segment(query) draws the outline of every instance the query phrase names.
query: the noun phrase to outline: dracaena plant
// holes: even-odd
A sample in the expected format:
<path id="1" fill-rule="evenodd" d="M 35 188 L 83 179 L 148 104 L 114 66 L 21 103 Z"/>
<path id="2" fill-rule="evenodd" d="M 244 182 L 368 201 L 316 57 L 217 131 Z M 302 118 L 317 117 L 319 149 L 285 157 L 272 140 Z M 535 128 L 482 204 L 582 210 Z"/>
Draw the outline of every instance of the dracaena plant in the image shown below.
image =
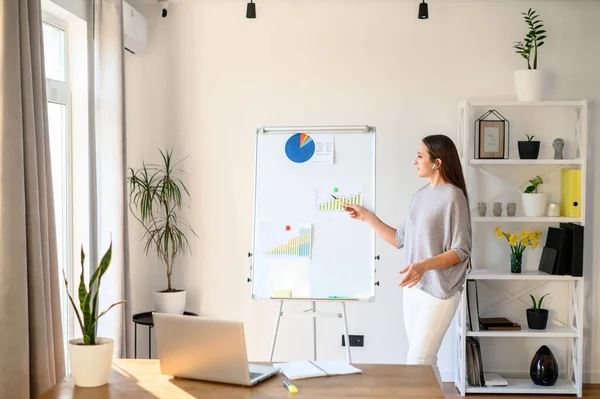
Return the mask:
<path id="1" fill-rule="evenodd" d="M 129 168 L 128 179 L 130 195 L 129 200 L 129 208 L 133 215 L 144 228 L 145 250 L 146 256 L 152 247 L 157 256 L 166 265 L 167 288 L 164 292 L 173 292 L 178 290 L 172 288 L 171 277 L 176 256 L 189 250 L 189 242 L 184 230 L 188 231 L 195 235 L 191 227 L 180 215 L 183 202 L 183 193 L 189 197 L 189 193 L 185 185 L 177 176 L 181 171 L 172 160 L 172 150 L 164 151 L 160 150 L 162 165 L 144 164 L 138 169 Z"/>
<path id="2" fill-rule="evenodd" d="M 95 270 L 91 277 L 87 286 L 86 286 L 84 274 L 84 266 L 85 254 L 82 245 L 81 252 L 81 274 L 78 289 L 79 309 L 76 305 L 69 291 L 68 282 L 63 269 L 63 276 L 68 296 L 73 308 L 82 332 L 84 345 L 96 345 L 96 335 L 98 320 L 109 311 L 113 307 L 126 302 L 126 300 L 122 300 L 112 304 L 104 311 L 98 314 L 98 298 L 100 287 L 101 279 L 110 266 L 112 253 L 112 242 L 102 258 L 99 265 Z"/>
<path id="3" fill-rule="evenodd" d="M 523 16 L 529 30 L 524 39 L 524 40 L 514 43 L 513 47 L 516 51 L 516 53 L 522 56 L 527 62 L 528 69 L 537 69 L 538 54 L 538 50 L 544 43 L 544 39 L 546 39 L 546 32 L 544 29 L 543 24 L 536 12 L 530 8 L 527 13 L 522 13 Z"/>

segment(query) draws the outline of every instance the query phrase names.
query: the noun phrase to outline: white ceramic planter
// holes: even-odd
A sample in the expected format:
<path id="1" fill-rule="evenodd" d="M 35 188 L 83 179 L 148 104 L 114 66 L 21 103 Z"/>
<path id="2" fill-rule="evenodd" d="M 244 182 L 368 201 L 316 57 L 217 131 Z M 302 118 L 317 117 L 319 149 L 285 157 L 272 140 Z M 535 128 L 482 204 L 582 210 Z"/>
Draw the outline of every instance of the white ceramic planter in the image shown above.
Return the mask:
<path id="1" fill-rule="evenodd" d="M 547 197 L 545 193 L 522 193 L 523 210 L 526 216 L 534 217 L 543 216 L 546 208 L 546 197 Z"/>
<path id="2" fill-rule="evenodd" d="M 155 292 L 155 312 L 162 313 L 183 314 L 185 308 L 186 298 L 186 290 L 175 292 Z"/>
<path id="3" fill-rule="evenodd" d="M 548 88 L 548 77 L 547 72 L 536 69 L 528 69 L 524 70 L 518 70 L 514 72 L 514 83 L 518 102 L 519 101 L 529 102 L 545 100 Z"/>
<path id="4" fill-rule="evenodd" d="M 107 384 L 112 364 L 113 356 L 114 342 L 111 338 L 96 337 L 96 345 L 82 345 L 84 339 L 80 338 L 70 340 L 68 344 L 68 353 L 72 376 L 76 386 L 83 387 L 95 387 Z"/>

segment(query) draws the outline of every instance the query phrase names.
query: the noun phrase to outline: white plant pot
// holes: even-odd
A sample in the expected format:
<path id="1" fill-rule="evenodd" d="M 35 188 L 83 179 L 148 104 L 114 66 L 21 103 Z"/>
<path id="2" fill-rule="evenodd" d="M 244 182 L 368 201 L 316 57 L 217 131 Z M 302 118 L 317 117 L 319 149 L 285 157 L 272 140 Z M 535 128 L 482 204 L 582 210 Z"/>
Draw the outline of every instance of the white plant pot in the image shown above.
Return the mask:
<path id="1" fill-rule="evenodd" d="M 547 197 L 545 193 L 522 193 L 523 210 L 526 216 L 534 217 L 543 216 L 546 208 L 546 197 Z"/>
<path id="2" fill-rule="evenodd" d="M 162 313 L 183 314 L 185 308 L 186 300 L 186 290 L 182 290 L 177 292 L 155 292 L 155 312 Z"/>
<path id="3" fill-rule="evenodd" d="M 548 77 L 547 72 L 536 69 L 528 69 L 524 70 L 518 70 L 514 72 L 514 81 L 515 89 L 518 101 L 529 102 L 545 100 L 548 88 Z"/>
<path id="4" fill-rule="evenodd" d="M 95 387 L 107 384 L 112 364 L 113 356 L 114 342 L 111 338 L 96 337 L 96 345 L 83 345 L 83 338 L 71 339 L 68 344 L 68 353 L 72 376 L 76 386 L 83 387 Z"/>

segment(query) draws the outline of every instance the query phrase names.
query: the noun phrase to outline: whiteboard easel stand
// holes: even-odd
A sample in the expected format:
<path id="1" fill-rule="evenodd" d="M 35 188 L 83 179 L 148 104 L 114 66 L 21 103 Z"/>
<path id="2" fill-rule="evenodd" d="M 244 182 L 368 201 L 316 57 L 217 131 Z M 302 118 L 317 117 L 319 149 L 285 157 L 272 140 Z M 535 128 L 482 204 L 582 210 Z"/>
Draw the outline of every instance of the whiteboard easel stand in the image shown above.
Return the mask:
<path id="1" fill-rule="evenodd" d="M 316 311 L 316 300 L 311 300 L 311 308 L 300 313 L 296 312 L 283 312 L 283 306 L 284 300 L 280 298 L 275 319 L 274 328 L 269 354 L 269 362 L 272 362 L 279 326 L 280 321 L 282 316 L 296 316 L 313 317 L 313 360 L 317 361 L 317 352 L 316 321 L 317 317 L 342 318 L 343 326 L 343 330 L 345 338 L 347 363 L 351 363 L 350 343 L 349 339 L 346 308 L 345 304 L 346 300 L 332 299 L 323 299 L 323 301 L 329 302 L 333 301 L 340 302 L 342 309 L 342 313 L 325 313 Z M 296 301 L 306 301 L 305 299 L 297 298 L 285 299 L 285 300 Z M 347 299 L 351 301 L 355 299 Z"/>
<path id="2" fill-rule="evenodd" d="M 348 332 L 347 317 L 345 303 L 347 301 L 362 301 L 365 299 L 353 298 L 293 298 L 270 297 L 279 301 L 274 326 L 274 328 L 269 355 L 269 362 L 272 362 L 273 355 L 281 317 L 285 315 L 292 315 L 309 317 L 313 317 L 313 357 L 315 361 L 317 357 L 316 334 L 316 317 L 327 317 L 342 318 L 345 341 L 347 362 L 351 364 L 350 342 Z M 258 138 L 260 134 L 271 133 L 296 133 L 300 131 L 304 132 L 351 133 L 375 133 L 374 127 L 366 125 L 358 125 L 354 126 L 298 126 L 292 127 L 278 126 L 264 127 L 257 130 L 256 151 L 258 154 Z M 300 301 L 311 302 L 311 309 L 305 311 L 300 313 L 288 312 L 283 312 L 283 301 Z M 342 313 L 324 313 L 316 311 L 316 301 L 331 302 L 340 302 L 342 307 Z M 372 160 L 373 158 L 372 172 L 373 190 L 372 194 L 373 198 L 373 210 L 375 210 L 375 137 L 373 136 Z M 253 262 L 250 260 L 250 277 L 247 278 L 247 282 L 253 284 L 254 273 Z M 255 218 L 253 223 L 256 231 L 256 215 L 257 203 L 255 192 L 254 210 Z M 258 174 L 258 163 L 256 163 L 254 173 L 255 188 Z M 367 301 L 373 301 L 375 297 L 371 296 Z M 248 257 L 252 258 L 252 253 L 248 251 Z M 373 245 L 375 242 L 375 234 L 373 234 Z M 373 284 L 379 286 L 379 280 Z M 379 254 L 374 258 L 379 260 Z M 256 245 L 253 241 L 253 249 Z"/>

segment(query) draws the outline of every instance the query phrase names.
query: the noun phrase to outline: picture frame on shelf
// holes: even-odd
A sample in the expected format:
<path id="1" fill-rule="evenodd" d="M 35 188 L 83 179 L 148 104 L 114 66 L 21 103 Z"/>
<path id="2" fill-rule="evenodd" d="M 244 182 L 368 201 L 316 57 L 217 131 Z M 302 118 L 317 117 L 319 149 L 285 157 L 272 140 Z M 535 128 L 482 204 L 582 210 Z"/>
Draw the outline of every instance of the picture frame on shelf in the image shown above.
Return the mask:
<path id="1" fill-rule="evenodd" d="M 475 125 L 474 129 L 475 133 L 474 141 L 475 143 L 474 159 L 509 159 L 509 121 L 495 110 L 490 110 L 475 121 Z M 491 115 L 493 118 L 486 119 Z M 494 116 L 498 119 L 493 119 Z"/>

